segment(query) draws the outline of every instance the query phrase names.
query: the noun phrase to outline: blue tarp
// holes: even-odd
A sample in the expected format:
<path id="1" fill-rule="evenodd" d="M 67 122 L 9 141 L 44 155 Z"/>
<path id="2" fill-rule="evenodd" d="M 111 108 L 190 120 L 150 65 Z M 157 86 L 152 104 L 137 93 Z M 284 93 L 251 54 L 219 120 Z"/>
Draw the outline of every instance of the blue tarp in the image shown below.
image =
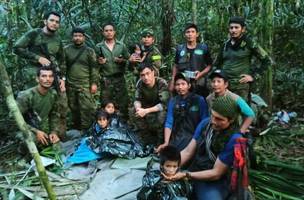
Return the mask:
<path id="1" fill-rule="evenodd" d="M 88 138 L 83 138 L 80 143 L 80 144 L 73 154 L 67 158 L 66 163 L 77 164 L 88 162 L 94 160 L 100 159 L 101 157 L 102 156 L 96 153 L 88 146 L 87 142 L 86 142 Z"/>

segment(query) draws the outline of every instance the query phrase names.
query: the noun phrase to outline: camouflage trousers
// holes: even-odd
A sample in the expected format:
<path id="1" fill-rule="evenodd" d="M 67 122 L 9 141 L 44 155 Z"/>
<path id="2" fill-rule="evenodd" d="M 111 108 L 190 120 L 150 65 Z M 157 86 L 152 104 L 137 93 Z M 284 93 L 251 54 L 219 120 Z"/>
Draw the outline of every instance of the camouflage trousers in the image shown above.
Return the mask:
<path id="1" fill-rule="evenodd" d="M 121 114 L 123 119 L 126 120 L 128 119 L 128 109 L 129 101 L 125 78 L 124 78 L 123 74 L 120 76 L 116 76 L 104 77 L 101 82 L 101 100 L 102 106 L 106 101 L 110 100 L 114 101 L 116 103 Z"/>
<path id="2" fill-rule="evenodd" d="M 132 109 L 133 112 L 130 114 L 131 120 L 135 125 L 137 130 L 136 134 L 140 137 L 139 138 L 144 145 L 154 145 L 156 146 L 162 144 L 164 140 L 164 135 L 163 130 L 166 113 L 165 111 L 150 113 L 145 116 L 146 117 L 140 118 L 136 117 L 134 112 L 134 109 Z"/>
<path id="3" fill-rule="evenodd" d="M 78 130 L 82 130 L 87 129 L 90 127 L 94 120 L 94 116 L 97 107 L 93 96 L 89 90 L 90 89 L 82 89 L 70 87 L 67 87 L 67 90 L 68 104 L 71 111 L 72 117 L 73 128 Z"/>
<path id="4" fill-rule="evenodd" d="M 60 135 L 63 136 L 64 136 L 66 129 L 67 124 L 66 119 L 68 110 L 67 97 L 66 92 L 60 92 L 58 93 L 59 97 L 59 103 L 58 101 L 59 107 L 59 127 Z M 22 80 L 24 87 L 23 89 L 27 89 L 33 87 L 37 85 L 36 76 L 37 78 L 37 70 L 38 68 L 34 66 L 27 66 L 27 67 L 22 69 L 22 73 L 23 81 Z"/>

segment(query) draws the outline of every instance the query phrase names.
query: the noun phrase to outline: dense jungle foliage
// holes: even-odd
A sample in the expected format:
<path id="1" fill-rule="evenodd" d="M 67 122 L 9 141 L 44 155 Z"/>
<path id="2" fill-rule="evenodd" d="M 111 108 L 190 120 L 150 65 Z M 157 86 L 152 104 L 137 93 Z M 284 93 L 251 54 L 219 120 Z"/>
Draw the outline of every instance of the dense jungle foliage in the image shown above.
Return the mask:
<path id="1" fill-rule="evenodd" d="M 156 42 L 165 57 L 165 63 L 160 71 L 164 76 L 169 77 L 173 61 L 175 46 L 184 41 L 182 31 L 185 23 L 194 22 L 198 24 L 201 35 L 200 39 L 208 44 L 214 60 L 221 45 L 228 37 L 227 23 L 230 16 L 237 15 L 245 16 L 247 23 L 247 30 L 269 53 L 273 61 L 273 65 L 269 71 L 254 84 L 254 92 L 259 94 L 265 98 L 267 102 L 272 104 L 273 111 L 284 110 L 298 112 L 298 118 L 303 118 L 304 100 L 304 39 L 303 35 L 304 29 L 304 0 L 191 0 L 162 0 L 158 1 L 138 0 L 71 0 L 8 0 L 0 2 L 0 62 L 5 65 L 12 81 L 12 85 L 16 93 L 22 86 L 22 77 L 19 72 L 20 68 L 24 67 L 25 62 L 12 53 L 12 47 L 17 38 L 30 29 L 43 26 L 42 16 L 46 11 L 55 10 L 62 13 L 61 27 L 59 33 L 66 45 L 70 40 L 70 34 L 72 27 L 79 26 L 85 29 L 87 34 L 87 44 L 93 46 L 102 40 L 101 29 L 102 24 L 107 21 L 115 23 L 117 27 L 118 40 L 122 40 L 128 45 L 139 41 L 141 29 L 148 27 L 156 32 Z M 268 163 L 263 163 L 262 169 L 253 173 L 255 184 L 267 185 L 271 182 L 283 182 L 304 173 L 303 168 L 296 168 L 299 164 L 303 165 L 303 131 L 304 127 L 300 125 L 301 119 L 295 123 L 299 131 L 286 132 L 279 128 L 277 132 L 273 130 L 266 136 L 270 138 L 271 134 L 280 133 L 280 138 L 272 142 L 276 147 L 275 151 L 286 147 L 282 141 L 295 141 L 287 147 L 297 145 L 298 148 L 273 157 Z M 303 181 L 297 179 L 294 183 L 287 182 L 289 186 L 294 184 L 294 192 L 288 189 L 289 193 L 281 196 L 277 193 L 275 187 L 268 190 L 257 189 L 260 199 L 303 199 Z M 13 121 L 9 116 L 2 94 L 0 100 L 0 134 L 5 135 L 15 127 Z M 260 153 L 264 155 L 259 158 L 272 157 L 264 153 L 269 151 L 269 139 L 265 137 L 260 140 Z M 295 174 L 290 174 L 283 177 L 272 176 L 269 180 L 268 173 L 272 171 L 276 167 L 276 171 L 293 170 Z M 300 154 L 302 158 L 291 160 L 285 159 Z M 132 82 L 132 75 L 130 72 L 127 76 L 129 82 Z M 295 163 L 295 168 L 289 168 L 286 164 Z M 276 163 L 281 158 L 285 164 Z"/>

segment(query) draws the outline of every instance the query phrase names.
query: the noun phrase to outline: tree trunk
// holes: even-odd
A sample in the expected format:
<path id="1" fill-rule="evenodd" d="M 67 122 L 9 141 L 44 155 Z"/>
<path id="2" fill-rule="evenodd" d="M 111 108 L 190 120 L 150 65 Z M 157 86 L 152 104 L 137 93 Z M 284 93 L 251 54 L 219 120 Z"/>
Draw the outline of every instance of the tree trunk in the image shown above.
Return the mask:
<path id="1" fill-rule="evenodd" d="M 272 47 L 273 35 L 274 19 L 273 21 L 274 15 L 274 1 L 272 0 L 264 0 L 263 5 L 264 10 L 263 14 L 266 16 L 262 17 L 265 19 L 264 31 L 262 31 L 263 44 L 262 44 L 264 48 L 266 48 L 270 56 L 271 54 L 272 56 Z M 261 94 L 263 98 L 268 104 L 270 109 L 272 109 L 272 85 L 273 83 L 272 70 L 271 66 L 268 66 L 268 68 L 262 79 L 263 81 Z"/>
<path id="2" fill-rule="evenodd" d="M 163 55 L 165 56 L 169 54 L 171 50 L 172 42 L 172 37 L 171 28 L 173 24 L 174 20 L 174 8 L 173 10 L 174 4 L 174 0 L 162 0 L 162 28 L 163 34 L 162 43 L 161 41 L 162 46 L 161 50 Z"/>
<path id="3" fill-rule="evenodd" d="M 192 0 L 192 22 L 197 25 L 197 1 L 196 0 Z"/>
<path id="4" fill-rule="evenodd" d="M 13 115 L 19 128 L 23 133 L 27 147 L 28 147 L 29 151 L 34 159 L 36 166 L 40 179 L 48 194 L 49 199 L 52 200 L 56 200 L 56 195 L 52 188 L 51 184 L 50 183 L 41 159 L 36 146 L 32 138 L 32 134 L 27 125 L 20 111 L 14 98 L 9 78 L 5 68 L 3 64 L 1 62 L 0 65 L 0 76 L 1 80 L 0 89 L 6 99 L 6 101 L 8 108 Z"/>

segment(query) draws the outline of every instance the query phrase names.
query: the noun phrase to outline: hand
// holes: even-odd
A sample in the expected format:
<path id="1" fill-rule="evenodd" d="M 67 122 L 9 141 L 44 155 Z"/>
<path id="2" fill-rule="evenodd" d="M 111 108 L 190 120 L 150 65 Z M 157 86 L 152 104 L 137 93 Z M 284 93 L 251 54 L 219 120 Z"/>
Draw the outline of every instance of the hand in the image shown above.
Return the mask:
<path id="1" fill-rule="evenodd" d="M 182 179 L 186 177 L 186 173 L 182 172 L 178 172 L 174 175 L 173 176 L 169 176 L 165 175 L 163 172 L 161 173 L 165 180 L 172 181 L 176 181 Z"/>
<path id="2" fill-rule="evenodd" d="M 155 153 L 160 153 L 161 150 L 167 146 L 168 146 L 168 142 L 167 144 L 166 142 L 158 146 L 156 150 L 155 149 Z"/>
<path id="3" fill-rule="evenodd" d="M 137 108 L 136 111 L 135 115 L 137 116 L 135 117 L 141 117 L 142 118 L 148 114 L 147 109 L 141 108 Z"/>
<path id="4" fill-rule="evenodd" d="M 49 136 L 50 141 L 53 145 L 54 144 L 60 141 L 60 140 L 57 134 L 55 133 L 51 133 Z"/>
<path id="5" fill-rule="evenodd" d="M 99 57 L 98 59 L 98 63 L 101 64 L 105 64 L 107 60 L 105 59 L 107 58 Z"/>
<path id="6" fill-rule="evenodd" d="M 114 62 L 117 63 L 121 63 L 125 62 L 125 59 L 121 57 L 114 57 Z"/>
<path id="7" fill-rule="evenodd" d="M 48 146 L 48 136 L 45 132 L 38 130 L 36 133 L 36 137 L 38 142 L 46 146 L 47 144 Z"/>
<path id="8" fill-rule="evenodd" d="M 59 86 L 61 92 L 65 92 L 66 91 L 65 82 L 64 80 L 60 79 Z"/>
<path id="9" fill-rule="evenodd" d="M 195 74 L 195 80 L 197 81 L 198 80 L 203 76 L 201 72 L 199 71 L 195 71 L 196 76 Z"/>
<path id="10" fill-rule="evenodd" d="M 252 82 L 253 81 L 253 77 L 250 75 L 246 74 L 242 74 L 240 75 L 241 79 L 238 81 L 241 83 L 245 83 Z"/>
<path id="11" fill-rule="evenodd" d="M 168 89 L 170 92 L 173 92 L 175 88 L 174 87 L 174 83 L 173 79 L 169 82 Z"/>
<path id="12" fill-rule="evenodd" d="M 141 61 L 141 58 L 136 54 L 132 54 L 129 59 L 130 62 L 132 63 L 136 63 Z"/>
<path id="13" fill-rule="evenodd" d="M 92 84 L 90 90 L 91 94 L 95 94 L 96 93 L 98 88 L 96 84 Z"/>
<path id="14" fill-rule="evenodd" d="M 41 57 L 39 57 L 38 62 L 43 66 L 48 66 L 51 64 L 51 60 L 50 62 L 47 58 Z"/>

